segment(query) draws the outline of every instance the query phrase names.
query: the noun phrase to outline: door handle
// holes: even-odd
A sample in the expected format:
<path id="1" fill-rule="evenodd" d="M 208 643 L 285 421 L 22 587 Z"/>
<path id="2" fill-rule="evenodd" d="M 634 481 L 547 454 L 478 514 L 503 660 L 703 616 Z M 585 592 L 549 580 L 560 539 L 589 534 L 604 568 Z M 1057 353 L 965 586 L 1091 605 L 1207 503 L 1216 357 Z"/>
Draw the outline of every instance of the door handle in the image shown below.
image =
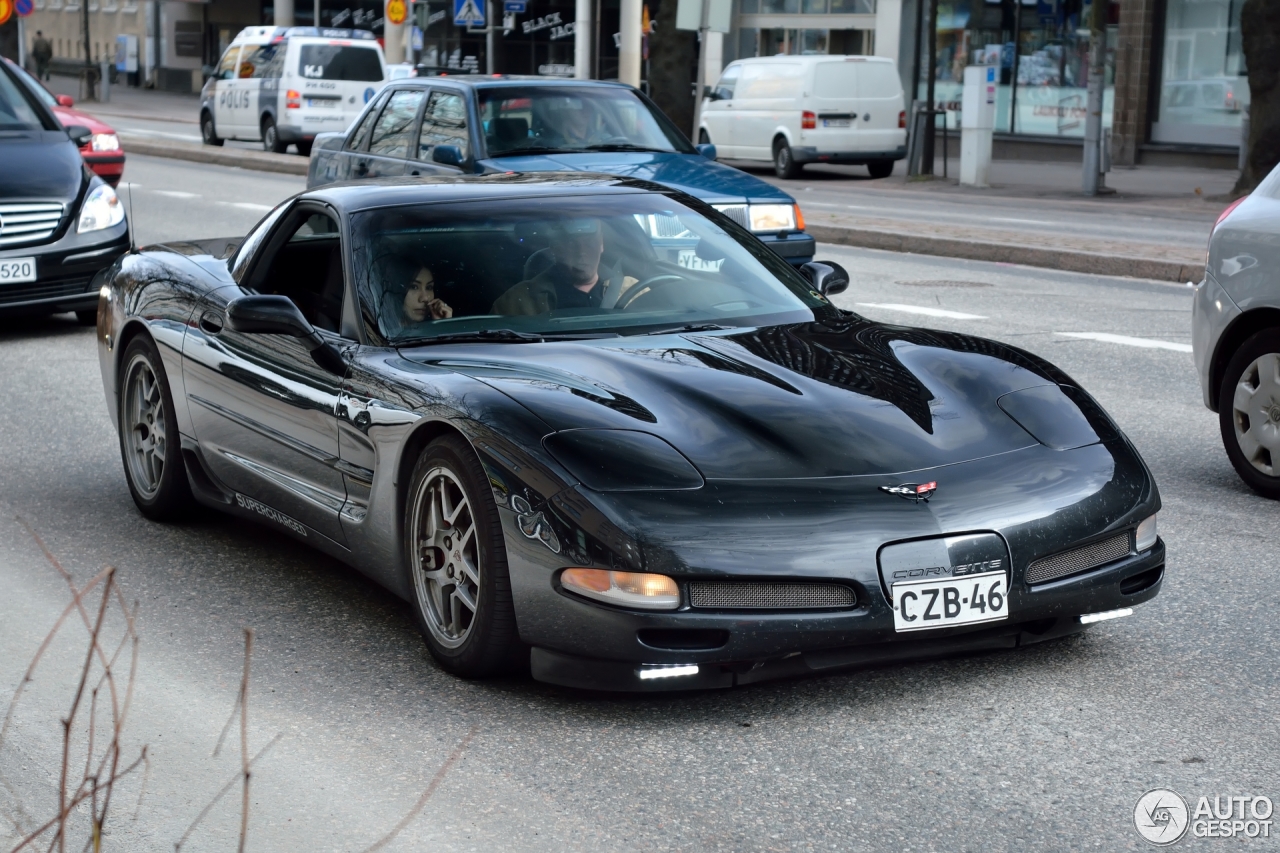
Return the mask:
<path id="1" fill-rule="evenodd" d="M 211 311 L 207 311 L 201 317 L 199 323 L 201 330 L 209 334 L 216 335 L 222 331 L 224 326 L 222 317 L 218 314 Z"/>

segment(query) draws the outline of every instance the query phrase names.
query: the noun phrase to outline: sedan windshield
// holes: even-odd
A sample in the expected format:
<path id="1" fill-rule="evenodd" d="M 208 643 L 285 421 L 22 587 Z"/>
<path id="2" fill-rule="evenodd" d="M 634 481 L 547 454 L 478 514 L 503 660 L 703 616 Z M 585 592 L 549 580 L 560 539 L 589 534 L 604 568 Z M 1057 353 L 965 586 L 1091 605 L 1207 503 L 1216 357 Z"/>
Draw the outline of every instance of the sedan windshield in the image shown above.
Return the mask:
<path id="1" fill-rule="evenodd" d="M 693 209 L 663 194 L 614 194 L 510 199 L 376 209 L 356 214 L 353 220 L 353 261 L 365 324 L 371 336 L 394 344 L 468 338 L 509 341 L 589 334 L 635 334 L 667 329 L 748 326 L 810 321 L 830 308 L 802 276 L 743 229 L 709 208 Z"/>
<path id="2" fill-rule="evenodd" d="M 55 128 L 46 126 L 46 122 L 32 103 L 33 94 L 26 91 L 24 86 L 8 74 L 6 69 L 0 67 L 0 131 L 23 131 L 49 129 Z"/>
<path id="3" fill-rule="evenodd" d="M 562 153 L 623 150 L 695 153 L 683 134 L 663 115 L 631 90 L 618 87 L 558 85 L 554 86 L 484 87 L 477 92 L 489 157 L 517 156 L 536 153 Z"/>

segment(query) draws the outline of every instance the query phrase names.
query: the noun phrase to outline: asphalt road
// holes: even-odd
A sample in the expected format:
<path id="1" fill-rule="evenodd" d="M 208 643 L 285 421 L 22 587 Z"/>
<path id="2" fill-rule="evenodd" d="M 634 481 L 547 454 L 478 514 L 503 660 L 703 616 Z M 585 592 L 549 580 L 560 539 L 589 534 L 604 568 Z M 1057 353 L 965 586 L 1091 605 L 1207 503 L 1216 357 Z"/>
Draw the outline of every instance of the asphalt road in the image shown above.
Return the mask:
<path id="1" fill-rule="evenodd" d="M 1270 604 L 1280 506 L 1256 497 L 1239 483 L 1220 448 L 1215 418 L 1203 408 L 1189 354 L 1189 290 L 1165 285 L 972 262 L 823 247 L 853 273 L 853 285 L 838 301 L 877 319 L 963 330 L 1015 343 L 1054 360 L 1101 400 L 1144 454 L 1164 494 L 1160 525 L 1170 555 L 1164 591 L 1132 617 L 1099 625 L 1084 635 L 1018 651 L 860 671 L 713 693 L 643 697 L 590 695 L 513 679 L 476 683 L 455 681 L 433 665 L 404 604 L 341 565 L 269 530 L 215 515 L 171 527 L 144 521 L 130 501 L 103 399 L 92 332 L 66 318 L 0 323 L 0 459 L 0 692 L 7 696 L 67 602 L 66 587 L 19 516 L 79 582 L 113 564 L 128 599 L 139 603 L 140 655 L 133 710 L 124 734 L 126 758 L 148 744 L 150 768 L 139 804 L 140 776 L 121 784 L 112 805 L 104 850 L 169 851 L 240 764 L 238 724 L 218 757 L 211 754 L 236 699 L 243 657 L 242 627 L 256 629 L 247 738 L 250 753 L 271 746 L 253 768 L 248 850 L 364 850 L 413 815 L 384 850 L 1034 851 L 1147 849 L 1133 828 L 1133 805 L 1150 788 L 1170 787 L 1187 797 L 1265 794 L 1279 800 L 1276 650 L 1280 635 Z M 61 728 L 83 658 L 86 633 L 73 620 L 43 660 L 0 749 L 0 846 L 55 812 Z M 140 238 L 215 236 L 250 226 L 266 207 L 298 188 L 299 180 L 139 158 L 130 160 Z M 240 827 L 239 789 L 215 805 L 182 850 L 231 850 Z M 1228 849 L 1229 841 L 1187 840 L 1188 850 Z"/>

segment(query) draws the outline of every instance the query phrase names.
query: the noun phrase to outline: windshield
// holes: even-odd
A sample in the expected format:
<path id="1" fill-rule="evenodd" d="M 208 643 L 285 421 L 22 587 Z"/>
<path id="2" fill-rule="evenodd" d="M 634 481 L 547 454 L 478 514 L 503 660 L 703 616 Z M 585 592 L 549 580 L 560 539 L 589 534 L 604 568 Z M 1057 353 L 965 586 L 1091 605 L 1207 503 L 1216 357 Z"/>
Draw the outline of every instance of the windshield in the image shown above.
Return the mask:
<path id="1" fill-rule="evenodd" d="M 483 87 L 477 92 L 489 157 L 516 156 L 527 153 L 576 152 L 598 150 L 630 150 L 696 153 L 680 131 L 663 115 L 633 91 L 618 87 L 559 86 Z"/>
<path id="2" fill-rule="evenodd" d="M 0 131 L 42 130 L 55 128 L 46 126 L 45 122 L 32 101 L 34 95 L 26 90 L 24 86 L 6 72 L 10 69 L 4 68 L 0 70 Z"/>
<path id="3" fill-rule="evenodd" d="M 369 337 L 395 343 L 495 330 L 543 336 L 601 333 L 631 334 L 690 325 L 751 326 L 810 321 L 830 305 L 811 290 L 806 280 L 747 232 L 710 208 L 692 209 L 662 194 L 613 194 L 509 199 L 387 208 L 359 213 L 353 217 L 353 266 Z"/>
<path id="4" fill-rule="evenodd" d="M 332 43 L 328 44 L 305 44 L 301 46 L 298 72 L 303 78 L 324 80 L 374 82 L 383 80 L 383 71 L 376 48 Z"/>
<path id="5" fill-rule="evenodd" d="M 57 106 L 57 102 L 53 94 L 48 91 L 43 85 L 22 68 L 18 66 L 12 66 L 11 69 L 46 106 L 52 107 Z"/>

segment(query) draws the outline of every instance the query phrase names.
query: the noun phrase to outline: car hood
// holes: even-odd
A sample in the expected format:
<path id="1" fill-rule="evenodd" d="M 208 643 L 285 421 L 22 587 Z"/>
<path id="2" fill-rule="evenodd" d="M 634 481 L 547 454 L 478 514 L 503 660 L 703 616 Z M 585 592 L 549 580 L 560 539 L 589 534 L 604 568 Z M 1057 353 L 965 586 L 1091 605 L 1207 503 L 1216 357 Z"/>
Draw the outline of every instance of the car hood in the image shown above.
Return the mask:
<path id="1" fill-rule="evenodd" d="M 515 156 L 494 158 L 484 162 L 498 171 L 538 172 L 551 171 L 578 171 L 608 174 L 660 183 L 711 203 L 756 202 L 775 202 L 792 203 L 793 199 L 787 193 L 753 176 L 695 154 L 643 152 L 600 152 L 592 153 L 543 154 L 519 157 Z"/>
<path id="2" fill-rule="evenodd" d="M 116 133 L 111 127 L 103 122 L 75 109 L 61 106 L 55 106 L 50 108 L 63 126 L 68 127 L 74 125 L 80 125 L 86 127 L 93 133 Z"/>
<path id="3" fill-rule="evenodd" d="M 1062 398 L 1049 404 L 1072 407 L 1064 416 L 1081 419 L 1079 405 L 1059 393 L 1058 385 L 1071 383 L 1065 374 L 1035 356 L 996 342 L 956 334 L 876 324 L 857 317 L 834 322 L 776 326 L 721 333 L 628 337 L 587 342 L 467 347 L 442 345 L 403 351 L 404 357 L 473 376 L 506 393 L 543 419 L 553 431 L 588 428 L 637 430 L 659 436 L 683 453 L 707 479 L 780 479 L 877 475 L 910 472 L 987 457 L 1037 445 L 1037 440 L 996 403 L 1003 394 L 1041 386 Z M 1084 416 L 1100 435 L 1115 435 L 1105 414 L 1084 394 Z"/>
<path id="4" fill-rule="evenodd" d="M 0 200 L 54 200 L 72 203 L 78 196 L 86 178 L 84 162 L 75 144 L 61 131 L 13 131 L 0 134 Z"/>

